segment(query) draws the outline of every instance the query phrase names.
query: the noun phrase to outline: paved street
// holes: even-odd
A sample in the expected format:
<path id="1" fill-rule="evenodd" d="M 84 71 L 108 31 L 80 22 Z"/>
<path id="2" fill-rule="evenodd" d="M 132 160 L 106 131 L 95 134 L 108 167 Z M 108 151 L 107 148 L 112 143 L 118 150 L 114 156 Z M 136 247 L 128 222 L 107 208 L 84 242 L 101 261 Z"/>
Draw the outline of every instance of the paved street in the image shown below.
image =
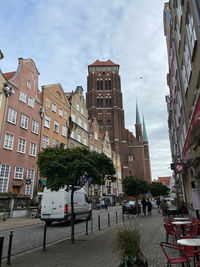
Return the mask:
<path id="1" fill-rule="evenodd" d="M 33 267 L 37 266 L 46 267 L 56 266 L 87 267 L 114 267 L 119 265 L 119 259 L 118 254 L 114 246 L 113 241 L 117 227 L 121 226 L 122 222 L 117 224 L 113 222 L 110 227 L 106 226 L 99 231 L 95 229 L 92 236 L 90 232 L 88 236 L 83 233 L 76 236 L 75 244 L 71 244 L 69 239 L 49 246 L 48 245 L 45 253 L 41 248 L 12 257 L 11 262 L 13 267 Z M 157 242 L 165 240 L 165 231 L 163 227 L 163 216 L 154 209 L 152 216 L 145 216 L 141 215 L 137 217 L 135 216 L 130 216 L 130 218 L 125 217 L 125 223 L 133 227 L 135 224 L 139 227 L 141 234 L 141 247 L 150 267 L 161 267 L 166 266 L 166 260 Z M 108 212 L 104 211 L 99 213 L 106 218 Z M 110 211 L 116 212 L 116 207 L 108 209 Z M 53 231 L 59 227 L 50 227 Z M 4 259 L 3 267 L 7 266 Z M 37 226 L 41 228 L 41 225 Z M 64 227 L 65 231 L 66 227 Z"/>

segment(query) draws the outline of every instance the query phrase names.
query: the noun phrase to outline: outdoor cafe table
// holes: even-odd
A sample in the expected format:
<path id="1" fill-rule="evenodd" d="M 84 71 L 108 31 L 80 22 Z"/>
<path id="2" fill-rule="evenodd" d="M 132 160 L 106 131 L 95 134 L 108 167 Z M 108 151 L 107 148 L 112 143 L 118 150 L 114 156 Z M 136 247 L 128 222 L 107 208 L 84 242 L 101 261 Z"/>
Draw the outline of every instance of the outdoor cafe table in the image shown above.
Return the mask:
<path id="1" fill-rule="evenodd" d="M 173 220 L 178 221 L 189 221 L 190 219 L 191 218 L 181 217 L 174 217 Z"/>
<path id="2" fill-rule="evenodd" d="M 200 247 L 200 239 L 192 238 L 186 238 L 188 239 L 183 239 L 177 240 L 177 243 L 184 246 L 194 246 L 195 248 Z M 197 262 L 199 259 L 198 254 L 196 254 Z"/>
<path id="3" fill-rule="evenodd" d="M 185 235 L 185 230 L 184 226 L 189 224 L 193 224 L 192 223 L 191 221 L 175 221 L 171 223 L 174 225 L 180 225 L 182 230 L 182 234 Z"/>

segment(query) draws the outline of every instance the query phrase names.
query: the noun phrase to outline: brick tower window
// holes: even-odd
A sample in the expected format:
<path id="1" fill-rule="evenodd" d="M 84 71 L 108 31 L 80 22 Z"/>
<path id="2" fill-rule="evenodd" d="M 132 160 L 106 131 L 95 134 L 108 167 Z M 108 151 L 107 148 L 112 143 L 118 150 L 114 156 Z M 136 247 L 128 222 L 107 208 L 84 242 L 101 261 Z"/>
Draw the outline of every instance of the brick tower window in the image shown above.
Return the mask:
<path id="1" fill-rule="evenodd" d="M 109 81 L 105 80 L 105 90 L 108 90 L 108 82 Z"/>
<path id="2" fill-rule="evenodd" d="M 112 107 L 112 98 L 110 96 L 108 106 L 111 107 Z"/>
<path id="3" fill-rule="evenodd" d="M 103 81 L 101 79 L 100 84 L 100 90 L 103 90 Z"/>
<path id="4" fill-rule="evenodd" d="M 108 107 L 109 105 L 109 100 L 106 96 L 105 103 L 105 107 Z"/>
<path id="5" fill-rule="evenodd" d="M 107 126 L 111 126 L 111 120 L 107 120 Z"/>
<path id="6" fill-rule="evenodd" d="M 99 90 L 100 86 L 99 87 L 100 84 L 98 79 L 97 82 L 97 90 Z"/>
<path id="7" fill-rule="evenodd" d="M 99 127 L 100 126 L 102 126 L 102 120 L 98 120 Z"/>
<path id="8" fill-rule="evenodd" d="M 109 90 L 111 90 L 111 80 L 109 78 Z"/>

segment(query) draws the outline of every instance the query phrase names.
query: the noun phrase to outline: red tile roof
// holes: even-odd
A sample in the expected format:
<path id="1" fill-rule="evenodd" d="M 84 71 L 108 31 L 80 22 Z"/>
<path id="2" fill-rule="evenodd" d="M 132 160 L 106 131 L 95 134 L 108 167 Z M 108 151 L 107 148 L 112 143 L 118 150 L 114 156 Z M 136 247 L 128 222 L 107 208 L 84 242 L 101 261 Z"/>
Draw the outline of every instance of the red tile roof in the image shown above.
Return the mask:
<path id="1" fill-rule="evenodd" d="M 89 65 L 89 67 L 92 66 L 119 66 L 119 65 L 113 62 L 109 59 L 107 61 L 103 61 L 97 60 L 93 63 Z"/>
<path id="2" fill-rule="evenodd" d="M 9 80 L 14 76 L 16 72 L 9 72 L 7 73 L 3 73 L 4 77 L 8 80 Z"/>

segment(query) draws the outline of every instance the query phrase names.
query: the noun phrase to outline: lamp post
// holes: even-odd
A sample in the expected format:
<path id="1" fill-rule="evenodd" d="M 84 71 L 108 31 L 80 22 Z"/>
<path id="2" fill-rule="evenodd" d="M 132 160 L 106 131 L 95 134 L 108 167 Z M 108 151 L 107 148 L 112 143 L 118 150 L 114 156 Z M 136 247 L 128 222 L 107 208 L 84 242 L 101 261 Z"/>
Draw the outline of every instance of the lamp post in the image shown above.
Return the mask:
<path id="1" fill-rule="evenodd" d="M 14 94 L 16 92 L 13 89 L 6 84 L 4 84 L 3 91 L 6 97 L 6 101 L 4 110 L 3 121 L 1 131 L 0 143 L 0 147 L 1 149 L 3 134 L 4 126 L 5 124 L 6 116 L 8 101 L 8 97 Z"/>

